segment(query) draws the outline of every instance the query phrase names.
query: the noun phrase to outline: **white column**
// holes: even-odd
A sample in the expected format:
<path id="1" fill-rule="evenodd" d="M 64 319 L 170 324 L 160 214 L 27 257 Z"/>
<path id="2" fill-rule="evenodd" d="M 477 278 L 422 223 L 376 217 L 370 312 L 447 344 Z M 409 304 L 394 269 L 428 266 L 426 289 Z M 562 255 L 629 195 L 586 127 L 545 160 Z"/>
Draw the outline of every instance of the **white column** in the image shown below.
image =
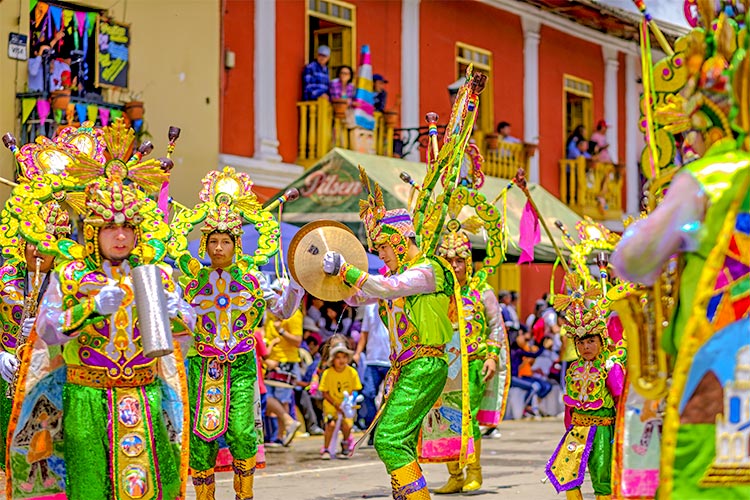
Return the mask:
<path id="1" fill-rule="evenodd" d="M 639 163 L 640 153 L 638 136 L 640 132 L 639 125 L 640 113 L 637 69 L 639 65 L 638 55 L 626 54 L 625 78 L 626 82 L 625 95 L 625 108 L 626 114 L 625 119 L 626 135 L 625 139 L 626 191 L 626 213 L 631 214 L 637 214 L 640 210 L 640 202 Z"/>
<path id="2" fill-rule="evenodd" d="M 618 72 L 619 66 L 617 49 L 606 46 L 602 46 L 603 57 L 605 65 L 604 102 L 604 119 L 609 125 L 607 132 L 607 138 L 610 156 L 613 162 L 618 163 L 618 131 L 619 127 L 618 118 Z"/>
<path id="3" fill-rule="evenodd" d="M 423 125 L 420 116 L 420 94 L 419 90 L 420 58 L 419 30 L 420 14 L 420 0 L 402 0 L 402 24 L 401 45 L 402 49 L 401 60 L 402 79 L 401 84 L 401 127 L 406 128 L 414 128 Z M 405 158 L 412 161 L 420 161 L 420 152 L 417 147 Z"/>
<path id="4" fill-rule="evenodd" d="M 278 151 L 279 143 L 277 133 L 276 104 L 276 0 L 262 0 L 255 2 L 255 12 L 254 86 L 254 119 L 255 143 L 254 158 L 273 161 L 282 161 Z"/>
<path id="5" fill-rule="evenodd" d="M 539 60 L 540 20 L 529 17 L 521 17 L 524 40 L 524 92 L 523 96 L 524 110 L 524 143 L 539 144 Z M 541 152 L 539 148 L 530 161 L 529 181 L 539 183 L 541 179 L 540 174 L 540 160 Z"/>

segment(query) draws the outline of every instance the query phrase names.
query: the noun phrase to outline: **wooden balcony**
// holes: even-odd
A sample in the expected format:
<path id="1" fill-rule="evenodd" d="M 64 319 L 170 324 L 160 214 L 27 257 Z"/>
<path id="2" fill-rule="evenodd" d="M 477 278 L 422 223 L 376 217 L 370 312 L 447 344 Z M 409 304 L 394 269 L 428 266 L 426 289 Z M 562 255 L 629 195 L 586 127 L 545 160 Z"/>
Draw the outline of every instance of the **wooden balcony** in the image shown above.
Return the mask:
<path id="1" fill-rule="evenodd" d="M 484 160 L 483 171 L 485 175 L 507 179 L 513 179 L 519 168 L 524 168 L 528 176 L 529 168 L 529 161 L 536 151 L 537 145 L 493 140 L 489 140 L 485 137 L 482 152 Z"/>
<path id="2" fill-rule="evenodd" d="M 387 124 L 383 113 L 375 112 L 375 127 L 372 132 L 364 130 L 358 127 L 351 127 L 345 117 L 335 117 L 333 108 L 327 96 L 321 96 L 318 100 L 298 102 L 299 120 L 299 143 L 297 163 L 306 167 L 310 167 L 333 148 L 336 147 L 385 156 L 391 156 L 393 149 L 393 127 Z"/>
<path id="3" fill-rule="evenodd" d="M 603 163 L 583 158 L 579 158 L 575 160 L 560 160 L 560 199 L 579 214 L 591 217 L 596 220 L 604 220 L 621 219 L 623 212 L 622 190 L 623 178 L 616 165 L 609 163 Z"/>

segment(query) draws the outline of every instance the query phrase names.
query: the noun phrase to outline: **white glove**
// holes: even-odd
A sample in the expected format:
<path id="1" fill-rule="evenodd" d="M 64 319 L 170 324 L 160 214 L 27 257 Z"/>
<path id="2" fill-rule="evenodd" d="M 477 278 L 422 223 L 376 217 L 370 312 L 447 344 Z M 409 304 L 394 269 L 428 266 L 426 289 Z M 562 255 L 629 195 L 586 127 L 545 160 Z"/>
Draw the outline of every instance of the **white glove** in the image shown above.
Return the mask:
<path id="1" fill-rule="evenodd" d="M 331 275 L 337 275 L 345 261 L 342 255 L 337 252 L 329 251 L 324 255 L 323 262 L 323 269 L 325 273 Z"/>
<path id="2" fill-rule="evenodd" d="M 7 383 L 11 383 L 17 370 L 19 366 L 19 362 L 17 358 L 13 355 L 5 351 L 0 351 L 0 375 Z"/>
<path id="3" fill-rule="evenodd" d="M 31 318 L 26 318 L 23 323 L 22 326 L 22 332 L 23 336 L 28 337 L 32 329 L 36 319 L 35 317 Z"/>
<path id="4" fill-rule="evenodd" d="M 125 292 L 117 286 L 111 285 L 107 285 L 101 288 L 99 293 L 95 298 L 95 308 L 98 313 L 102 315 L 110 315 L 116 312 L 120 306 L 125 295 Z"/>
<path id="5" fill-rule="evenodd" d="M 181 299 L 179 294 L 176 292 L 166 292 L 167 302 L 167 310 L 169 318 L 176 318 L 180 310 L 180 303 Z"/>

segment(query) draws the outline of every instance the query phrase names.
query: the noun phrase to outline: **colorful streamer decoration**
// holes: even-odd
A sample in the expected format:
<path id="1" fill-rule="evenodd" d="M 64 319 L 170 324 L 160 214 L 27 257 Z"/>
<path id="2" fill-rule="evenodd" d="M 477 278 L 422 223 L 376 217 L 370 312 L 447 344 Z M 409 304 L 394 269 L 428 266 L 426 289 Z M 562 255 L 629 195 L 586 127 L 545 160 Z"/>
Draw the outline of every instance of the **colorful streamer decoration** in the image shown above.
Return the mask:
<path id="1" fill-rule="evenodd" d="M 360 64 L 357 71 L 357 83 L 353 105 L 356 125 L 367 130 L 374 130 L 375 126 L 374 115 L 373 71 L 372 70 L 370 50 L 368 45 L 363 45 L 361 49 L 360 58 Z"/>

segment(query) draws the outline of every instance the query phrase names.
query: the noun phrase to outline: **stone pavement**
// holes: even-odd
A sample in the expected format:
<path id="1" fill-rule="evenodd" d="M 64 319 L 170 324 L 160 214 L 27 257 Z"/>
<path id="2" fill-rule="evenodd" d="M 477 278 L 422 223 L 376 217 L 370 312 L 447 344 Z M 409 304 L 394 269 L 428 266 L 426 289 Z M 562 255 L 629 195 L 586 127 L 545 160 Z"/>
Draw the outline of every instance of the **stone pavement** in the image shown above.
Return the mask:
<path id="1" fill-rule="evenodd" d="M 389 477 L 372 448 L 359 450 L 354 458 L 343 460 L 320 461 L 319 454 L 323 437 L 296 438 L 290 448 L 267 449 L 268 467 L 255 473 L 255 500 L 335 500 L 368 498 L 390 500 Z M 484 484 L 482 490 L 474 494 L 442 496 L 432 495 L 436 499 L 442 498 L 453 499 L 474 497 L 528 500 L 564 500 L 564 493 L 558 496 L 550 483 L 541 483 L 546 462 L 562 436 L 563 426 L 561 419 L 550 418 L 539 421 L 507 421 L 500 426 L 501 438 L 483 440 L 483 466 Z M 437 488 L 448 478 L 445 466 L 440 464 L 425 464 L 424 471 L 429 487 Z M 217 500 L 234 500 L 231 473 L 217 474 Z M 588 477 L 583 488 L 584 498 L 594 498 Z M 187 499 L 195 499 L 192 485 L 188 485 Z"/>

